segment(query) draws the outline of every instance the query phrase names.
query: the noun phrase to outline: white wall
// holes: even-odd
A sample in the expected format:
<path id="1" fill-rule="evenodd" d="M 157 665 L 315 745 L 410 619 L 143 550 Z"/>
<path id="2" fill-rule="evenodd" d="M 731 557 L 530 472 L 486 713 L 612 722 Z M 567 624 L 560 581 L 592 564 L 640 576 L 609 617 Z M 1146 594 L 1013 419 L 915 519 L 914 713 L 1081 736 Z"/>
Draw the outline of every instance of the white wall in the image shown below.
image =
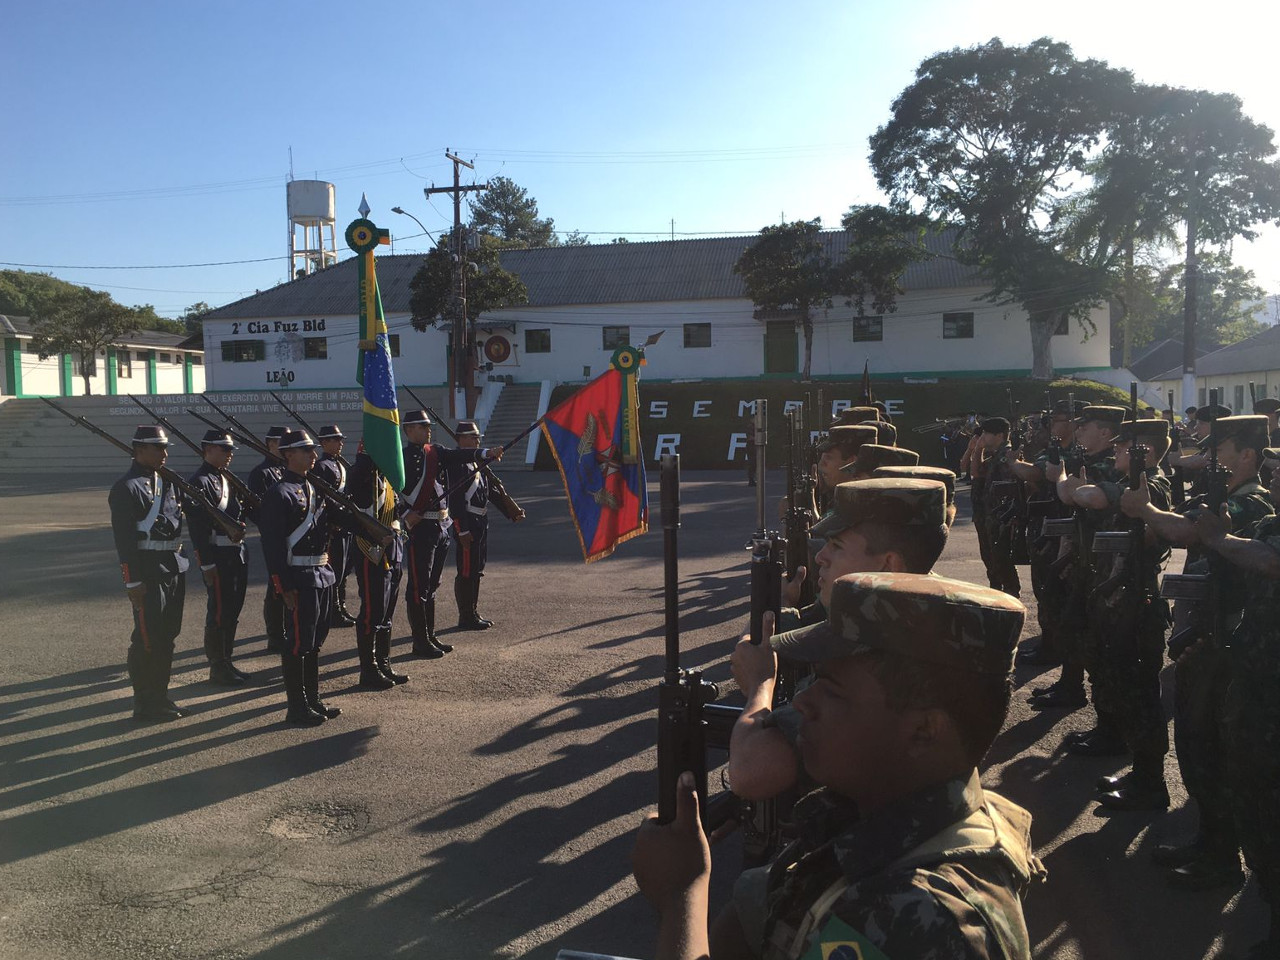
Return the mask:
<path id="1" fill-rule="evenodd" d="M 1253 381 L 1257 397 L 1280 397 L 1280 370 L 1260 370 L 1256 371 L 1196 378 L 1196 396 L 1183 402 L 1181 380 L 1157 381 L 1163 397 L 1168 390 L 1174 391 L 1175 400 L 1174 407 L 1179 413 L 1193 403 L 1198 406 L 1207 403 L 1208 389 L 1219 389 L 1220 402 L 1231 408 L 1234 414 L 1248 414 L 1252 412 L 1248 383 Z M 1201 400 L 1202 390 L 1205 396 Z"/>
<path id="2" fill-rule="evenodd" d="M 207 320 L 204 325 L 205 355 L 204 370 L 208 388 L 213 391 L 303 389 L 355 387 L 359 325 L 357 315 L 329 317 L 266 318 L 259 320 Z M 420 333 L 411 328 L 407 314 L 388 317 L 389 332 L 399 335 L 401 354 L 394 362 L 397 382 L 412 385 L 440 384 L 447 381 L 447 337 L 436 329 Z M 265 361 L 223 363 L 222 343 L 227 340 L 263 340 L 265 347 Z M 327 352 L 326 359 L 307 359 L 303 355 L 302 338 L 325 337 Z"/>

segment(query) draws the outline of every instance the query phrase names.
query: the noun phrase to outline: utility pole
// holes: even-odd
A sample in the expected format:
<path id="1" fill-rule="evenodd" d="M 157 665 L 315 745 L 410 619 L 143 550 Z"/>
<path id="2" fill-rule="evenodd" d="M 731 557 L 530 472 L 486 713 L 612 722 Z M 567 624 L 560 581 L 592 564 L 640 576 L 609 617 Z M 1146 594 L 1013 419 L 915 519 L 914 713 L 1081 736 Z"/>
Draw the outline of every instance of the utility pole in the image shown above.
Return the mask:
<path id="1" fill-rule="evenodd" d="M 447 147 L 445 157 L 453 162 L 453 187 L 424 187 L 424 195 L 429 199 L 433 194 L 447 193 L 453 195 L 454 219 L 451 248 L 453 268 L 454 292 L 451 321 L 452 361 L 450 367 L 450 414 L 459 419 L 456 400 L 458 388 L 463 390 L 465 417 L 474 416 L 476 397 L 475 379 L 476 361 L 474 346 L 475 336 L 474 323 L 468 321 L 466 306 L 466 264 L 467 246 L 461 218 L 461 200 L 464 193 L 484 191 L 489 184 L 462 186 L 460 182 L 460 166 L 474 170 L 474 165 L 454 155 Z"/>

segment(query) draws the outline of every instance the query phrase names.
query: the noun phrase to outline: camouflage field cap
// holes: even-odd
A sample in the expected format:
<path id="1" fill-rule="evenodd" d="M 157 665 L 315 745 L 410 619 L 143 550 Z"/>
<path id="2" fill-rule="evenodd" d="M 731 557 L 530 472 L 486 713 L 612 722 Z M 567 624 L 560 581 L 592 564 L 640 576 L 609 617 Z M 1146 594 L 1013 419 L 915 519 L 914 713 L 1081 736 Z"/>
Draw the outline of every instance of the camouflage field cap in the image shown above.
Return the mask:
<path id="1" fill-rule="evenodd" d="M 882 420 L 880 421 L 867 421 L 865 425 L 871 425 L 877 432 L 877 436 L 876 443 L 887 446 L 892 446 L 896 445 L 898 433 L 897 429 L 892 423 Z"/>
<path id="2" fill-rule="evenodd" d="M 1136 437 L 1145 442 L 1158 441 L 1168 441 L 1170 433 L 1170 426 L 1167 420 L 1161 419 L 1142 419 L 1138 420 L 1127 420 L 1121 424 L 1116 437 L 1118 441 L 1132 441 Z"/>
<path id="3" fill-rule="evenodd" d="M 879 650 L 970 673 L 1006 677 L 1013 666 L 1014 656 L 1026 608 L 1016 599 L 1000 591 L 966 582 L 931 575 L 875 572 L 847 574 L 833 582 L 827 621 L 774 636 L 770 643 L 780 655 L 804 662 L 818 662 Z"/>
<path id="4" fill-rule="evenodd" d="M 811 537 L 827 538 L 860 523 L 875 522 L 898 526 L 940 526 L 946 523 L 946 487 L 938 481 L 907 478 L 870 478 L 840 483 L 835 487 L 832 500 L 832 512 L 815 524 L 811 531 Z"/>
<path id="5" fill-rule="evenodd" d="M 841 412 L 832 425 L 843 424 L 850 425 L 862 423 L 869 420 L 874 421 L 880 419 L 880 412 L 876 407 L 863 405 L 848 408 Z"/>
<path id="6" fill-rule="evenodd" d="M 846 473 L 868 477 L 878 468 L 884 466 L 916 466 L 919 462 L 919 453 L 903 448 L 869 443 L 861 446 L 854 461 L 840 468 Z"/>
<path id="7" fill-rule="evenodd" d="M 1129 411 L 1124 407 L 1105 405 L 1087 405 L 1074 420 L 1081 424 L 1092 421 L 1108 423 L 1117 426 L 1128 417 Z"/>
<path id="8" fill-rule="evenodd" d="M 949 469 L 924 465 L 914 466 L 888 466 L 878 467 L 873 473 L 873 478 L 909 478 L 935 481 L 943 483 L 946 489 L 948 506 L 953 504 L 955 499 L 955 485 L 957 478 L 956 474 Z"/>
<path id="9" fill-rule="evenodd" d="M 986 419 L 980 424 L 980 428 L 983 433 L 1000 434 L 1008 434 L 1012 428 L 1010 422 L 1007 418 L 1001 417 L 991 417 Z"/>
<path id="10" fill-rule="evenodd" d="M 1247 446 L 1260 446 L 1269 442 L 1269 425 L 1266 415 L 1241 415 L 1224 417 L 1215 421 L 1212 433 L 1199 442 L 1201 447 L 1207 450 L 1210 446 L 1210 438 L 1215 435 L 1218 443 L 1229 439 Z"/>
<path id="11" fill-rule="evenodd" d="M 1253 413 L 1262 415 L 1273 414 L 1280 411 L 1280 399 L 1275 398 L 1263 397 L 1254 402 L 1253 407 Z"/>
<path id="12" fill-rule="evenodd" d="M 830 428 L 827 438 L 820 442 L 816 447 L 817 452 L 821 453 L 831 449 L 839 448 L 850 451 L 855 450 L 863 444 L 876 442 L 877 432 L 873 426 L 840 424 Z"/>
<path id="13" fill-rule="evenodd" d="M 1087 402 L 1078 400 L 1074 401 L 1067 399 L 1055 401 L 1052 411 L 1052 416 L 1055 417 L 1063 416 L 1071 418 L 1081 415 L 1088 406 Z"/>

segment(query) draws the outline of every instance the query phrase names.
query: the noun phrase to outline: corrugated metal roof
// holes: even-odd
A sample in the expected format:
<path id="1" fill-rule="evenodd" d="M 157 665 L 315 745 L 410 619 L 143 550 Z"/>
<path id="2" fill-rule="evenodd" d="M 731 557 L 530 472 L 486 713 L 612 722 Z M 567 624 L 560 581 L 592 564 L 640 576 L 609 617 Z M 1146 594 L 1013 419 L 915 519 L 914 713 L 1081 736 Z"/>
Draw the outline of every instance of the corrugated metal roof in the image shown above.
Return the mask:
<path id="1" fill-rule="evenodd" d="M 1200 357 L 1196 362 L 1196 376 L 1215 376 L 1258 371 L 1280 370 L 1280 326 L 1272 326 L 1252 337 Z M 1179 380 L 1182 376 L 1182 366 L 1180 364 L 1151 379 L 1156 380 Z"/>
<path id="2" fill-rule="evenodd" d="M 505 250 L 501 256 L 502 266 L 518 275 L 529 290 L 529 306 L 541 307 L 596 304 L 746 298 L 743 282 L 732 270 L 744 250 L 756 239 L 755 235 L 715 238 Z M 214 320 L 271 317 L 358 314 L 356 260 L 353 256 L 330 268 L 213 310 L 205 318 Z M 927 249 L 938 255 L 932 260 L 908 268 L 903 281 L 908 290 L 983 286 L 975 269 L 961 265 L 953 258 L 954 233 L 928 236 Z M 422 264 L 423 255 L 378 256 L 378 278 L 384 309 L 389 313 L 409 313 L 410 281 Z M 840 258 L 848 248 L 849 236 L 845 231 L 826 231 L 820 235 L 831 257 Z"/>
<path id="3" fill-rule="evenodd" d="M 159 331 L 145 330 L 116 339 L 118 344 L 125 346 L 155 347 L 186 350 L 203 353 L 201 346 L 188 347 L 184 346 L 189 338 L 186 334 L 172 334 Z M 0 315 L 0 327 L 9 334 L 30 336 L 34 334 L 34 327 L 29 318 Z"/>

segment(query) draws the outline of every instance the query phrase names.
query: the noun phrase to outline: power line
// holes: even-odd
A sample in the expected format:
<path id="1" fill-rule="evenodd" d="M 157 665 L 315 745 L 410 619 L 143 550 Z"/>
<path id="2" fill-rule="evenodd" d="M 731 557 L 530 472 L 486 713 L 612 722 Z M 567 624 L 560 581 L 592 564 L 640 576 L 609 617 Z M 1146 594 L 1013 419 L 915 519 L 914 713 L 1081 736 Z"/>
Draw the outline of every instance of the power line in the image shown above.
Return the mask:
<path id="1" fill-rule="evenodd" d="M 213 262 L 181 264 L 147 265 L 59 265 L 20 263 L 0 261 L 0 266 L 4 266 L 31 269 L 104 270 L 139 270 L 196 268 L 269 262 L 289 259 L 286 255 L 262 258 Z"/>

